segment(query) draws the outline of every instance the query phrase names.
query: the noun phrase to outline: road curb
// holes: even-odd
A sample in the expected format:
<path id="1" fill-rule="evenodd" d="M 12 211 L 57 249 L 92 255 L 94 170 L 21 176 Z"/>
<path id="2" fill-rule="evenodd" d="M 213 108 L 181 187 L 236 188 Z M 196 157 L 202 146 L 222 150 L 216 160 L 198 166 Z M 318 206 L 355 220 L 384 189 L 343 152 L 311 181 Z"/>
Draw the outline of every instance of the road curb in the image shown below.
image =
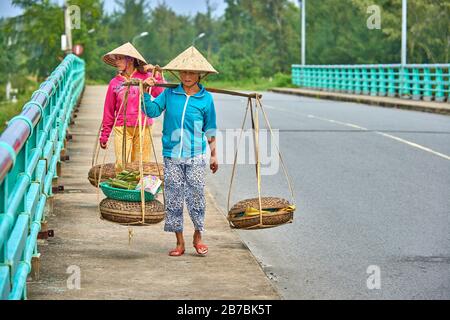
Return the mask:
<path id="1" fill-rule="evenodd" d="M 450 103 L 429 102 L 425 101 L 407 100 L 396 98 L 385 97 L 347 94 L 303 89 L 290 88 L 273 88 L 268 90 L 275 93 L 287 94 L 310 97 L 320 99 L 350 102 L 354 102 L 377 106 L 425 112 L 446 115 L 450 115 Z"/>

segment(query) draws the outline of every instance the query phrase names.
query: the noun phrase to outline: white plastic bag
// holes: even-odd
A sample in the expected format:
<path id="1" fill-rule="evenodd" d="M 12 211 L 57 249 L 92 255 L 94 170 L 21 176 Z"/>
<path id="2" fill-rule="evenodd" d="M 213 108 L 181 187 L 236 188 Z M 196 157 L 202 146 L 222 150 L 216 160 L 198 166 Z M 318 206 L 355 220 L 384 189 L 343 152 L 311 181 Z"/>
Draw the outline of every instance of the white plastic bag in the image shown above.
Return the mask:
<path id="1" fill-rule="evenodd" d="M 149 175 L 150 176 L 146 176 L 143 178 L 144 186 L 144 191 L 149 192 L 154 195 L 158 192 L 159 187 L 161 186 L 162 182 L 159 178 L 155 176 Z M 136 187 L 136 190 L 141 190 L 141 186 L 142 184 L 140 181 Z"/>

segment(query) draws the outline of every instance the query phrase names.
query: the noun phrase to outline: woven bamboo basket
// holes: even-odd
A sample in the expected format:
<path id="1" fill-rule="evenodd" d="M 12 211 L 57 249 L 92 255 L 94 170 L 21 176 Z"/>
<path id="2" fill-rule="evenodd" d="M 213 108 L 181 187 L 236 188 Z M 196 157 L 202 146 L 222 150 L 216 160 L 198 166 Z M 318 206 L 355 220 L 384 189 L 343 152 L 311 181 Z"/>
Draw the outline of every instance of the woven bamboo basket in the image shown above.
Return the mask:
<path id="1" fill-rule="evenodd" d="M 129 226 L 131 225 L 135 226 L 151 224 L 156 224 L 164 220 L 165 216 L 165 212 L 164 205 L 157 200 L 150 201 L 145 203 L 145 213 L 144 224 L 142 224 L 142 215 L 141 202 L 125 202 L 107 198 L 102 200 L 99 206 L 102 218 L 111 222 Z"/>
<path id="2" fill-rule="evenodd" d="M 230 210 L 228 214 L 228 221 L 230 222 L 230 226 L 237 229 L 260 229 L 274 227 L 284 224 L 293 222 L 293 210 L 287 210 L 285 209 L 291 205 L 288 200 L 282 198 L 272 197 L 261 197 L 262 210 L 272 211 L 269 213 L 262 213 L 262 224 L 260 224 L 260 215 L 248 216 L 242 215 L 248 207 L 259 209 L 259 202 L 258 198 L 249 199 L 243 200 L 235 204 Z"/>
<path id="3" fill-rule="evenodd" d="M 106 182 L 100 183 L 100 187 L 103 192 L 107 198 L 120 201 L 137 202 L 141 201 L 141 190 L 129 190 L 117 188 L 111 186 Z M 145 191 L 144 196 L 146 202 L 154 200 L 155 196 L 149 192 Z M 161 190 L 159 187 L 158 192 Z"/>
<path id="4" fill-rule="evenodd" d="M 143 164 L 144 171 L 144 175 L 149 175 L 158 176 L 162 181 L 164 178 L 164 174 L 163 165 L 159 164 L 161 175 L 158 174 L 158 168 L 157 164 L 153 162 Z M 101 183 L 111 178 L 115 178 L 116 174 L 115 167 L 115 163 L 110 163 L 103 165 Z M 96 165 L 90 169 L 88 176 L 88 180 L 94 187 L 98 187 L 98 180 L 100 173 L 100 169 L 101 165 Z M 126 169 L 128 170 L 139 171 L 139 162 L 134 162 L 127 164 Z"/>

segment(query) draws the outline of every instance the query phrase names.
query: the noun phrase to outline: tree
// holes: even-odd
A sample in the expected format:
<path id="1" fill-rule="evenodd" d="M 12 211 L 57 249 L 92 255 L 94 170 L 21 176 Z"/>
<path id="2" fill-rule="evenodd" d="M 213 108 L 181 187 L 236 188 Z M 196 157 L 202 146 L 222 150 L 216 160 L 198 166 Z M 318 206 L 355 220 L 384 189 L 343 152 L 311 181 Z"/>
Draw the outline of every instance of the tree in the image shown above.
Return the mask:
<path id="1" fill-rule="evenodd" d="M 83 44 L 88 79 L 96 81 L 108 81 L 115 71 L 100 60 L 103 54 L 147 31 L 149 35 L 136 41 L 135 45 L 149 63 L 163 65 L 190 46 L 194 37 L 203 32 L 206 36 L 195 44 L 220 72 L 218 78 L 224 80 L 268 78 L 279 72 L 289 74 L 293 63 L 300 63 L 300 11 L 293 0 L 225 0 L 227 7 L 223 16 L 215 17 L 213 0 L 205 0 L 206 12 L 192 16 L 177 14 L 163 0 L 151 8 L 149 0 L 115 0 L 119 8 L 109 16 L 104 14 L 102 0 L 71 0 L 70 4 L 79 6 L 81 10 L 81 27 L 72 31 L 73 42 Z M 401 0 L 352 0 L 309 1 L 307 8 L 307 64 L 346 64 L 399 63 L 401 39 Z M 64 33 L 64 23 L 63 10 L 52 0 L 12 0 L 25 11 L 22 16 L 0 22 L 1 33 L 0 37 L 2 58 L 0 70 L 12 73 L 14 78 L 21 79 L 25 75 L 36 75 L 41 79 L 50 74 L 63 56 L 60 47 L 60 35 Z M 408 63 L 444 63 L 449 61 L 450 43 L 450 0 L 408 0 Z M 374 3 L 381 8 L 381 29 L 369 30 L 367 26 L 367 8 Z"/>
<path id="2" fill-rule="evenodd" d="M 58 57 L 61 53 L 60 48 L 60 35 L 63 33 L 64 27 L 62 16 L 63 12 L 61 8 L 52 3 L 48 0 L 40 1 L 13 1 L 13 3 L 21 6 L 26 11 L 20 16 L 9 20 L 5 29 L 6 34 L 15 38 L 14 42 L 24 55 L 28 58 L 20 64 L 20 69 L 26 69 L 29 73 L 37 75 L 40 80 L 49 75 L 59 62 Z"/>
<path id="3" fill-rule="evenodd" d="M 191 17 L 183 15 L 178 15 L 163 2 L 161 2 L 156 7 L 151 10 L 150 31 L 150 41 L 147 41 L 145 49 L 151 57 L 150 62 L 155 64 L 164 65 L 180 53 L 191 45 L 192 39 L 196 36 L 195 31 Z"/>
<path id="4" fill-rule="evenodd" d="M 104 10 L 102 1 L 96 0 L 72 0 L 69 4 L 79 6 L 81 15 L 80 28 L 72 30 L 72 36 L 74 45 L 79 44 L 83 45 L 84 51 L 83 55 L 81 56 L 86 62 L 86 74 L 88 79 L 99 81 L 106 81 L 111 78 L 115 71 L 105 66 L 101 58 L 106 52 L 110 44 L 109 27 L 110 22 L 108 18 L 103 15 Z"/>
<path id="5" fill-rule="evenodd" d="M 299 9 L 288 0 L 266 0 L 262 1 L 240 0 L 226 0 L 227 6 L 224 19 L 222 33 L 219 38 L 222 45 L 219 52 L 220 61 L 227 75 L 221 76 L 230 79 L 237 77 L 251 78 L 264 76 L 268 77 L 278 72 L 290 72 L 290 66 L 299 55 L 299 25 L 298 21 Z"/>

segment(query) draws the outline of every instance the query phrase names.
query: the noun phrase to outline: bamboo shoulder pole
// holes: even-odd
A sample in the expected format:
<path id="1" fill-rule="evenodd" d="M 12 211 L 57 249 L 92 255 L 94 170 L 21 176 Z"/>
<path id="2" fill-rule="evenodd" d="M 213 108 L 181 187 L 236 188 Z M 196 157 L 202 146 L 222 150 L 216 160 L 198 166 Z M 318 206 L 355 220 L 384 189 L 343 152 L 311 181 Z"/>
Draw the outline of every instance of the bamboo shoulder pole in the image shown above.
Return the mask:
<path id="1" fill-rule="evenodd" d="M 262 95 L 258 93 L 245 93 L 234 91 L 222 89 L 214 88 L 207 87 L 206 90 L 213 93 L 225 94 L 230 95 L 256 99 L 257 98 L 262 99 Z M 170 83 L 166 83 L 164 84 L 157 84 L 154 86 L 159 87 L 170 88 L 174 88 L 178 86 L 178 84 Z M 125 86 L 128 85 L 136 86 L 139 85 L 139 80 L 135 80 L 133 79 L 129 81 L 124 83 Z"/>

